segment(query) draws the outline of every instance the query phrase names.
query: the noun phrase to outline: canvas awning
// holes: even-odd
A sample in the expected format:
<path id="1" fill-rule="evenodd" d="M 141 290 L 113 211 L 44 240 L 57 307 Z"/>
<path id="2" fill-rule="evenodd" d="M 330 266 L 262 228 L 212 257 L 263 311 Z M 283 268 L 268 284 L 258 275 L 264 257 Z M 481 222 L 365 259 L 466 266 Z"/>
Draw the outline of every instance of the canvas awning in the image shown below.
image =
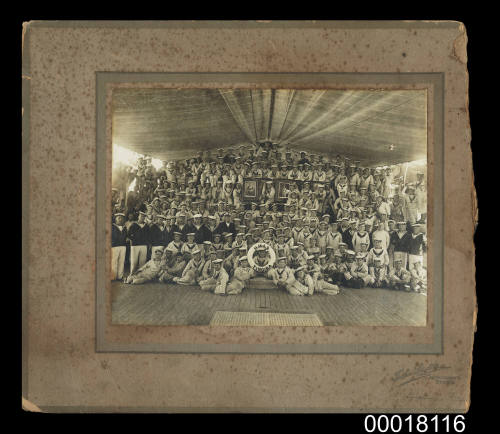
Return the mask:
<path id="1" fill-rule="evenodd" d="M 349 90 L 297 90 L 275 89 L 260 90 L 240 89 L 175 89 L 121 88 L 113 91 L 113 143 L 139 153 L 163 160 L 193 157 L 200 150 L 214 149 L 265 140 L 269 140 L 309 152 L 335 155 L 340 154 L 354 160 L 359 160 L 365 165 L 393 164 L 427 158 L 427 106 L 426 91 L 418 90 L 385 91 Z"/>

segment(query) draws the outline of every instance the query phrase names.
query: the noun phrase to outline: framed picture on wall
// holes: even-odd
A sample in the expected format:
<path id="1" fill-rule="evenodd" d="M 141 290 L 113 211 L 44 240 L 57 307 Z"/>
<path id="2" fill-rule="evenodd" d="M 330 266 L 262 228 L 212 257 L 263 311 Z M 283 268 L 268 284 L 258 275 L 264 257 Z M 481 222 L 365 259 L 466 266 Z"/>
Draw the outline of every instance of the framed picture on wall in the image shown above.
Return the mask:
<path id="1" fill-rule="evenodd" d="M 258 181 L 254 179 L 246 179 L 244 180 L 243 191 L 243 199 L 245 200 L 249 200 L 256 199 L 258 195 Z"/>

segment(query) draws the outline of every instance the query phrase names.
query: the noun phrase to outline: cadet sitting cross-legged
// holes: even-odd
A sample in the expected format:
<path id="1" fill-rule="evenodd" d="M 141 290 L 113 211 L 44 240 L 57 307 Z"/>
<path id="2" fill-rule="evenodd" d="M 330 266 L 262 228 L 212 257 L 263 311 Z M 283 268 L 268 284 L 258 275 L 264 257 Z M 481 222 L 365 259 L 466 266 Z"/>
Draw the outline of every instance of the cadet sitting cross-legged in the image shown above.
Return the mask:
<path id="1" fill-rule="evenodd" d="M 234 270 L 233 276 L 227 286 L 227 295 L 233 295 L 240 294 L 246 286 L 249 279 L 255 276 L 255 272 L 249 265 L 247 256 L 243 256 L 239 258 L 239 262 L 238 266 Z"/>

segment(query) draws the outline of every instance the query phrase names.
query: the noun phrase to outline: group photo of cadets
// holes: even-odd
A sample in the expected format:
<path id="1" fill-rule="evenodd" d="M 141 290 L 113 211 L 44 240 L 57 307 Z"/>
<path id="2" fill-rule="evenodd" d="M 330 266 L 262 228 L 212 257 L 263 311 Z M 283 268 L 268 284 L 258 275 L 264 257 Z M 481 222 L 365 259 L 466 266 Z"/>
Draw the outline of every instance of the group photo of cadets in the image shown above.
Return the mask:
<path id="1" fill-rule="evenodd" d="M 111 240 L 112 244 L 111 279 L 134 285 L 153 282 L 166 285 L 188 285 L 220 295 L 235 295 L 243 292 L 251 279 L 259 275 L 265 277 L 277 290 L 300 296 L 319 294 L 335 295 L 345 290 L 368 287 L 427 294 L 426 236 L 427 224 L 427 195 L 426 174 L 419 170 L 410 175 L 401 169 L 403 165 L 368 167 L 343 155 L 320 155 L 267 142 L 236 147 L 199 152 L 195 158 L 167 161 L 155 165 L 151 156 L 138 156 L 134 164 L 120 164 L 113 169 Z M 264 243 L 275 252 L 274 264 L 264 273 L 257 273 L 250 263 L 268 254 L 265 248 L 256 249 L 254 258 L 248 256 L 249 250 L 257 243 Z"/>

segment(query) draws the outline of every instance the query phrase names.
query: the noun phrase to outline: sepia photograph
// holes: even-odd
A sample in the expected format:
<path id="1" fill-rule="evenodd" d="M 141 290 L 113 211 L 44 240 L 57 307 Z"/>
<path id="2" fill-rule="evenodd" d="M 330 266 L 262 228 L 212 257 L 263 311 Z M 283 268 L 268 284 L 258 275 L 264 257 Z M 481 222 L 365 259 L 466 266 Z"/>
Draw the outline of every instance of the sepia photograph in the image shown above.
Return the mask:
<path id="1" fill-rule="evenodd" d="M 479 219 L 471 145 L 467 59 L 468 34 L 463 23 L 449 20 L 401 21 L 256 20 L 252 21 L 32 21 L 23 23 L 22 96 L 23 229 L 22 306 L 22 409 L 55 413 L 367 413 L 370 430 L 388 414 L 403 414 L 410 430 L 423 425 L 417 415 L 466 413 L 469 409 L 476 362 L 478 311 L 475 233 Z"/>
<path id="2" fill-rule="evenodd" d="M 427 305 L 427 93 L 423 90 L 189 89 L 125 88 L 112 91 L 112 186 L 111 257 L 112 323 L 117 324 L 156 325 L 225 325 L 229 326 L 304 325 L 426 326 Z"/>

